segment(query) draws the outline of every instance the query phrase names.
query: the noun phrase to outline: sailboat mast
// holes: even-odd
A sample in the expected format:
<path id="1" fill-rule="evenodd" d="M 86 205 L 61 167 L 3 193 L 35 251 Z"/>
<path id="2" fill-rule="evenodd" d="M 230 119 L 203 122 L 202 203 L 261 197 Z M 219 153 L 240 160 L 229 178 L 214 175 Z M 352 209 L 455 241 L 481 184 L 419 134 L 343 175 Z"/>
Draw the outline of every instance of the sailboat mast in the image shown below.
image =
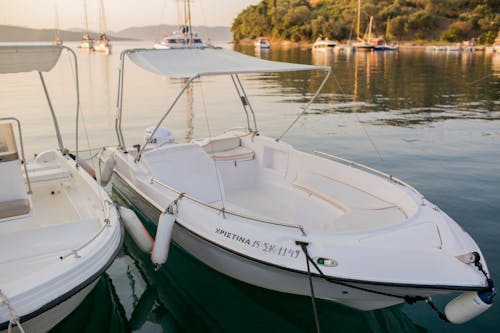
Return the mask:
<path id="1" fill-rule="evenodd" d="M 368 31 L 368 43 L 371 40 L 372 36 L 372 28 L 373 20 L 373 16 L 370 16 L 369 26 Z"/>
<path id="2" fill-rule="evenodd" d="M 59 40 L 60 40 L 59 21 L 58 16 L 58 8 L 56 3 L 55 10 L 55 33 L 56 41 Z"/>
<path id="3" fill-rule="evenodd" d="M 85 31 L 87 35 L 89 33 L 88 22 L 87 5 L 87 1 L 85 0 L 83 1 L 84 7 L 84 13 L 85 27 Z"/>
<path id="4" fill-rule="evenodd" d="M 99 23 L 100 29 L 100 33 L 101 35 L 106 33 L 106 29 L 105 14 L 103 2 L 103 0 L 100 0 L 100 5 L 99 9 L 100 19 Z"/>
<path id="5" fill-rule="evenodd" d="M 360 38 L 360 26 L 361 8 L 361 0 L 358 0 L 357 13 L 357 23 L 356 28 L 357 40 L 361 39 Z"/>
<path id="6" fill-rule="evenodd" d="M 187 11 L 188 15 L 187 17 L 188 21 L 189 37 L 189 45 L 191 45 L 193 40 L 192 37 L 192 33 L 191 18 L 190 1 L 191 0 L 187 0 Z"/>

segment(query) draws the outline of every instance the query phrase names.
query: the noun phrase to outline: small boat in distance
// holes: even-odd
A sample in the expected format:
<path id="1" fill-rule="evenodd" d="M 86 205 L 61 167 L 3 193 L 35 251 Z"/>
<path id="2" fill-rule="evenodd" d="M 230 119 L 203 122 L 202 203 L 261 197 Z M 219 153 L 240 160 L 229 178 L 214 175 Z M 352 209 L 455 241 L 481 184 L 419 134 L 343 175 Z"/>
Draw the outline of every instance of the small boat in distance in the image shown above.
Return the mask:
<path id="1" fill-rule="evenodd" d="M 112 53 L 112 45 L 109 38 L 106 34 L 106 28 L 105 11 L 104 7 L 103 0 L 100 0 L 99 13 L 100 36 L 99 39 L 94 41 L 94 51 L 100 53 L 108 55 Z"/>
<path id="2" fill-rule="evenodd" d="M 330 40 L 326 38 L 324 39 L 320 37 L 318 37 L 316 41 L 313 43 L 312 48 L 313 51 L 320 51 L 329 50 L 333 50 L 337 44 L 337 42 L 335 41 Z"/>
<path id="3" fill-rule="evenodd" d="M 191 9 L 189 0 L 183 0 L 184 7 L 182 22 L 178 26 L 178 31 L 173 31 L 175 32 L 169 34 L 165 34 L 159 42 L 154 43 L 153 48 L 156 49 L 162 49 L 197 48 L 203 48 L 210 47 L 210 45 L 204 42 L 201 37 L 196 34 L 192 32 L 191 15 Z M 179 13 L 178 17 L 180 23 L 181 16 Z"/>
<path id="4" fill-rule="evenodd" d="M 153 46 L 154 49 L 168 49 L 191 48 L 205 48 L 210 46 L 204 42 L 201 37 L 197 35 L 190 32 L 190 26 L 184 25 L 179 28 L 179 30 L 170 34 L 165 35 L 160 42 L 155 43 Z"/>
<path id="5" fill-rule="evenodd" d="M 265 49 L 269 49 L 271 45 L 270 41 L 265 37 L 259 37 L 255 42 L 255 46 L 256 48 Z"/>
<path id="6" fill-rule="evenodd" d="M 77 307 L 94 287 L 102 273 L 110 266 L 121 247 L 123 233 L 117 210 L 107 194 L 94 179 L 94 172 L 79 155 L 78 144 L 79 97 L 77 60 L 75 52 L 64 46 L 44 45 L 0 46 L 0 73 L 5 74 L 37 72 L 47 99 L 58 145 L 57 149 L 50 149 L 37 153 L 33 161 L 26 161 L 24 145 L 25 131 L 20 120 L 13 115 L 0 117 L 0 320 L 0 331 L 47 332 Z M 68 51 L 73 57 L 75 81 L 76 117 L 76 149 L 72 154 L 64 144 L 54 109 L 49 97 L 43 73 L 51 70 L 56 64 L 63 50 Z M 16 96 L 19 101 L 23 101 L 23 96 Z"/>
<path id="7" fill-rule="evenodd" d="M 111 180 L 114 195 L 140 214 L 139 226 L 129 231 L 133 238 L 150 239 L 148 228 L 156 233 L 151 259 L 158 268 L 167 262 L 169 246 L 174 246 L 223 274 L 256 286 L 280 292 L 330 300 L 361 310 L 372 310 L 407 302 L 425 301 L 435 307 L 430 297 L 434 295 L 461 292 L 459 297 L 449 302 L 445 309 L 446 317 L 454 323 L 463 323 L 490 308 L 495 291 L 479 247 L 459 225 L 409 184 L 375 169 L 323 152 L 307 153 L 299 151 L 281 139 L 308 109 L 320 92 L 330 76 L 331 67 L 269 61 L 222 49 L 197 49 L 155 50 L 131 49 L 122 52 L 115 122 L 118 147 L 109 149 L 101 167 Z M 221 134 L 214 134 L 207 128 L 209 136 L 185 143 L 177 143 L 171 132 L 162 125 L 182 96 L 193 83 L 214 81 L 204 77 L 229 76 L 243 108 L 243 130 L 231 130 Z M 304 85 L 311 86 L 307 78 L 316 77 L 322 80 L 314 94 L 291 124 L 275 139 L 259 133 L 255 112 L 239 76 L 245 74 L 294 72 L 315 71 L 320 75 L 304 75 Z M 169 78 L 185 79 L 185 84 L 156 125 L 146 129 L 144 142 L 126 146 L 122 126 L 125 63 L 132 63 L 146 71 Z M 226 105 L 225 93 L 221 101 L 211 101 L 203 105 Z M 212 110 L 203 109 L 208 118 Z"/>
<path id="8" fill-rule="evenodd" d="M 94 42 L 90 35 L 88 25 L 87 1 L 88 0 L 84 0 L 83 3 L 84 9 L 83 7 L 84 16 L 85 32 L 82 37 L 82 39 L 78 47 L 79 48 L 86 51 L 93 51 L 94 47 Z"/>

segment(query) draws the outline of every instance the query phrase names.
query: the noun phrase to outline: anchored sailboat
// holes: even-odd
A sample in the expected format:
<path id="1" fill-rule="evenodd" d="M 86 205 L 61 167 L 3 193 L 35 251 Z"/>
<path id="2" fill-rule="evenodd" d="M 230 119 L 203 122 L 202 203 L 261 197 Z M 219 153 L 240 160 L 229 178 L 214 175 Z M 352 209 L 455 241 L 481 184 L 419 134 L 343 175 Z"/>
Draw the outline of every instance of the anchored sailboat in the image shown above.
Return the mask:
<path id="1" fill-rule="evenodd" d="M 90 51 L 94 50 L 94 42 L 91 37 L 89 33 L 88 24 L 87 3 L 87 0 L 83 0 L 84 10 L 84 16 L 85 28 L 85 32 L 80 43 L 78 47 L 85 50 Z"/>
<path id="2" fill-rule="evenodd" d="M 100 0 L 99 13 L 100 36 L 98 40 L 96 40 L 94 44 L 94 51 L 106 54 L 111 54 L 112 48 L 112 46 L 109 38 L 106 34 L 106 29 L 105 12 L 104 7 L 103 0 Z"/>
<path id="3" fill-rule="evenodd" d="M 54 45 L 62 45 L 63 43 L 63 42 L 60 36 L 59 24 L 58 15 L 58 10 L 56 5 L 55 10 L 55 34 Z"/>

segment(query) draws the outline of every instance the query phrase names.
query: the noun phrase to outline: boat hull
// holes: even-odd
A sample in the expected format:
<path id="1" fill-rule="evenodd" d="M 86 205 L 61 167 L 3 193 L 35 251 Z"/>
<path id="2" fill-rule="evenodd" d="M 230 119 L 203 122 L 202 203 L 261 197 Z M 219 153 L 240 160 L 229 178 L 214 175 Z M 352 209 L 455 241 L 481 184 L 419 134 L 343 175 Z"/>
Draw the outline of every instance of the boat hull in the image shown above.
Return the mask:
<path id="1" fill-rule="evenodd" d="M 57 325 L 62 320 L 75 310 L 82 302 L 85 298 L 94 288 L 98 281 L 98 279 L 93 282 L 59 304 L 24 322 L 21 320 L 21 326 L 25 332 L 44 332 L 48 331 Z M 21 332 L 17 327 L 13 327 L 12 332 Z M 5 329 L 0 331 L 0 333 L 9 332 Z"/>
<path id="2" fill-rule="evenodd" d="M 203 237 L 176 222 L 172 234 L 172 242 L 206 265 L 221 273 L 241 281 L 263 288 L 290 294 L 310 296 L 309 277 L 306 272 L 289 269 L 252 258 L 223 247 Z M 316 298 L 331 300 L 341 304 L 362 310 L 373 310 L 387 307 L 404 302 L 404 296 L 429 296 L 439 294 L 445 294 L 463 289 L 443 288 L 439 286 L 404 285 L 398 284 L 383 284 L 375 282 L 340 279 L 333 277 L 325 277 L 315 273 L 311 273 Z M 161 212 L 150 202 L 140 194 L 118 175 L 115 173 L 112 179 L 114 199 L 136 211 L 145 225 L 152 233 L 156 232 L 156 225 Z"/>

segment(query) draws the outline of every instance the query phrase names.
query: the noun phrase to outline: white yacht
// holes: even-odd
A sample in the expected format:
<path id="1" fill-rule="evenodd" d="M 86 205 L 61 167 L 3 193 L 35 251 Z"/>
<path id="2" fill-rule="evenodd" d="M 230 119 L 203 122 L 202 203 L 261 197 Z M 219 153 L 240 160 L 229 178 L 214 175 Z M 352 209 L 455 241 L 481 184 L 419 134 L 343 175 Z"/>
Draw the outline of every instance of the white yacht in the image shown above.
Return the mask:
<path id="1" fill-rule="evenodd" d="M 313 49 L 311 50 L 316 51 L 333 50 L 337 44 L 337 42 L 330 40 L 326 38 L 324 39 L 320 37 L 313 43 L 312 48 Z"/>

